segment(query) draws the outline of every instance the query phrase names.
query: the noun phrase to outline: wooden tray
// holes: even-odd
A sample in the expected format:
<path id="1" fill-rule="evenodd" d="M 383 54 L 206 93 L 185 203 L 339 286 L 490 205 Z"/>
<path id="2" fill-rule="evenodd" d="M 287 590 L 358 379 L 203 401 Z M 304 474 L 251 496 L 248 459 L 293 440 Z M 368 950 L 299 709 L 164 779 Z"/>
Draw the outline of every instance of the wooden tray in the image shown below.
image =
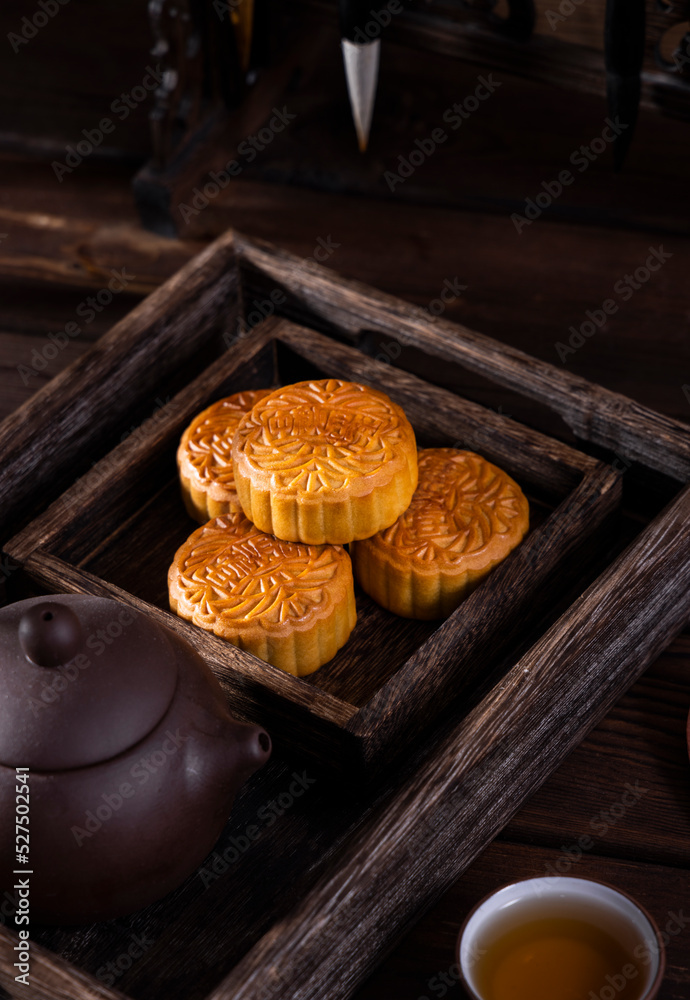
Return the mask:
<path id="1" fill-rule="evenodd" d="M 364 355 L 326 336 L 275 317 L 256 326 L 236 347 L 225 353 L 70 488 L 41 516 L 5 546 L 8 554 L 33 580 L 53 591 L 101 594 L 131 604 L 179 632 L 196 647 L 222 681 L 237 710 L 267 726 L 280 745 L 344 767 L 359 763 L 369 769 L 391 758 L 432 725 L 451 698 L 471 687 L 541 618 L 572 578 L 582 575 L 589 549 L 585 541 L 595 533 L 620 498 L 619 472 L 559 442 Z M 197 525 L 185 513 L 179 492 L 174 454 L 182 432 L 196 414 L 218 398 L 243 389 L 291 383 L 312 377 L 342 377 L 380 387 L 405 408 L 421 444 L 478 447 L 520 482 L 530 499 L 532 530 L 524 542 L 445 623 L 404 620 L 384 610 L 362 592 L 358 592 L 358 623 L 349 641 L 331 662 L 305 680 L 288 675 L 168 612 L 167 571 L 177 548 Z"/>
<path id="2" fill-rule="evenodd" d="M 278 727 L 276 758 L 247 786 L 211 858 L 175 893 L 131 918 L 77 930 L 32 928 L 33 958 L 30 990 L 14 983 L 14 933 L 0 930 L 0 983 L 13 996 L 49 997 L 286 998 L 348 997 L 419 912 L 441 894 L 686 623 L 690 612 L 690 491 L 690 442 L 686 428 L 627 400 L 456 325 L 430 320 L 422 311 L 229 233 L 153 295 L 87 354 L 0 426 L 0 508 L 5 524 L 33 521 L 9 543 L 14 586 L 31 577 L 48 589 L 116 594 L 194 636 L 241 708 Z M 421 675 L 415 653 L 370 695 L 326 689 L 340 683 L 336 669 L 325 687 L 285 678 L 259 662 L 219 647 L 163 611 L 153 578 L 137 572 L 132 550 L 154 503 L 163 505 L 170 529 L 185 534 L 169 465 L 180 430 L 198 406 L 234 386 L 297 378 L 306 372 L 346 373 L 381 385 L 405 406 L 420 433 L 434 443 L 462 441 L 495 458 L 518 477 L 545 518 L 513 555 L 468 602 L 477 634 L 454 643 L 462 621 L 454 616 L 417 648 L 431 650 L 447 670 Z M 617 504 L 620 473 L 577 451 L 369 358 L 339 340 L 366 342 L 374 334 L 476 372 L 550 406 L 586 440 L 614 450 L 620 471 L 635 462 L 673 478 L 673 500 L 523 654 L 518 625 L 497 656 L 481 630 L 526 614 L 556 615 L 553 578 L 578 569 L 573 525 L 599 521 Z M 276 299 L 290 321 L 269 320 L 218 358 L 223 335 L 237 333 L 239 312 Z M 315 752 L 352 773 L 353 758 L 375 766 L 368 785 L 349 783 L 315 762 Z M 460 657 L 469 647 L 494 673 L 494 685 L 480 698 L 476 676 Z M 403 675 L 428 708 L 420 721 L 393 682 Z M 164 403 L 149 422 L 111 450 L 138 414 L 153 410 L 156 396 Z M 471 691 L 427 728 L 434 704 L 467 688 Z M 386 730 L 419 740 L 393 767 L 389 762 L 399 746 Z M 528 574 L 541 580 L 518 612 Z M 60 498 L 67 479 L 85 471 L 88 475 Z M 245 834 L 263 816 L 258 839 Z M 36 521 L 35 512 L 51 500 L 58 501 Z"/>

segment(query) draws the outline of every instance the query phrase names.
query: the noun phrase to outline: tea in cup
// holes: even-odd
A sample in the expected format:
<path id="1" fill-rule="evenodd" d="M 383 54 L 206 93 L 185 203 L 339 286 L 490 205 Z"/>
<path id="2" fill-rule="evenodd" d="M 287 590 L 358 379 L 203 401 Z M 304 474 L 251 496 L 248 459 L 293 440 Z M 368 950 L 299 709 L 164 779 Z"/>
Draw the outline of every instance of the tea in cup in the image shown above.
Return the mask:
<path id="1" fill-rule="evenodd" d="M 665 964 L 663 946 L 652 918 L 626 894 L 601 882 L 573 877 L 548 877 L 523 880 L 497 890 L 474 908 L 462 928 L 458 943 L 458 962 L 465 987 L 472 1000 L 651 1000 L 658 992 Z"/>

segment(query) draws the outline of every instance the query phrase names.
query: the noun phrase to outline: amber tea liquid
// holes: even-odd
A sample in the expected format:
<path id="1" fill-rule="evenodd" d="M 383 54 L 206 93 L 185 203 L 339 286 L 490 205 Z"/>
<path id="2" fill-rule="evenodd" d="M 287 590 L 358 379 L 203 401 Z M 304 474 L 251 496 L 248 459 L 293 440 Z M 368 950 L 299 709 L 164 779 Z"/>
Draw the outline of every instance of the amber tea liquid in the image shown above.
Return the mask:
<path id="1" fill-rule="evenodd" d="M 519 923 L 515 923 L 516 911 L 509 924 L 504 921 L 481 946 L 473 972 L 475 987 L 483 1000 L 640 1000 L 646 988 L 647 969 L 642 960 L 644 950 L 641 939 L 624 944 L 610 931 L 579 916 L 561 915 L 530 917 L 523 913 Z"/>

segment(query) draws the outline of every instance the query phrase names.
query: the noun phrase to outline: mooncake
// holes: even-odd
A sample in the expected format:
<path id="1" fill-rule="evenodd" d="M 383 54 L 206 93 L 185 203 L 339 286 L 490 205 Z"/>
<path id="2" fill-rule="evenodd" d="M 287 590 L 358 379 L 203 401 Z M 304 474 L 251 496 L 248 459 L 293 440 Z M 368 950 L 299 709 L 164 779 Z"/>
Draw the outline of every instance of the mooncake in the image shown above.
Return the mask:
<path id="1" fill-rule="evenodd" d="M 183 500 L 190 516 L 202 523 L 218 515 L 241 508 L 236 492 L 232 463 L 232 440 L 241 419 L 257 401 L 270 393 L 270 389 L 243 391 L 219 400 L 197 415 L 183 434 L 177 453 L 177 462 Z"/>
<path id="2" fill-rule="evenodd" d="M 175 613 L 285 671 L 300 676 L 309 674 L 328 661 L 347 640 L 357 620 L 351 560 L 343 547 L 330 545 L 316 546 L 282 541 L 262 532 L 239 511 L 214 518 L 194 531 L 177 552 L 168 574 L 170 607 Z"/>
<path id="3" fill-rule="evenodd" d="M 418 457 L 419 482 L 410 505 L 392 526 L 350 547 L 356 578 L 365 591 L 379 604 L 398 615 L 411 618 L 430 619 L 444 617 L 451 613 L 479 582 L 518 545 L 527 532 L 529 524 L 529 505 L 519 486 L 502 470 L 474 452 L 447 448 L 420 450 Z"/>
<path id="4" fill-rule="evenodd" d="M 302 382 L 279 389 L 259 401 L 241 421 L 233 443 L 233 462 L 236 488 L 243 511 L 261 530 L 286 540 L 315 544 L 330 543 L 341 544 L 367 537 L 392 524 L 409 504 L 417 483 L 417 456 L 414 432 L 402 409 L 382 392 L 355 382 L 330 379 Z"/>

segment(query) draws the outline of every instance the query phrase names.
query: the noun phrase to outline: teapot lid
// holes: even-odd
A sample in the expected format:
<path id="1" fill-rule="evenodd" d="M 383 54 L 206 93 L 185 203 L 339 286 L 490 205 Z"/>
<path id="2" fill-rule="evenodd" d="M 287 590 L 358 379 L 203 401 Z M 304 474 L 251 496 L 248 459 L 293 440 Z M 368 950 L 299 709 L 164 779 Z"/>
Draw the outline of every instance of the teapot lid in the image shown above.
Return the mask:
<path id="1" fill-rule="evenodd" d="M 130 607 L 110 599 L 81 595 L 54 595 L 19 601 L 0 610 L 0 765 L 52 772 L 92 765 L 120 754 L 148 735 L 165 714 L 174 697 L 177 683 L 177 661 L 175 649 L 161 626 Z"/>

